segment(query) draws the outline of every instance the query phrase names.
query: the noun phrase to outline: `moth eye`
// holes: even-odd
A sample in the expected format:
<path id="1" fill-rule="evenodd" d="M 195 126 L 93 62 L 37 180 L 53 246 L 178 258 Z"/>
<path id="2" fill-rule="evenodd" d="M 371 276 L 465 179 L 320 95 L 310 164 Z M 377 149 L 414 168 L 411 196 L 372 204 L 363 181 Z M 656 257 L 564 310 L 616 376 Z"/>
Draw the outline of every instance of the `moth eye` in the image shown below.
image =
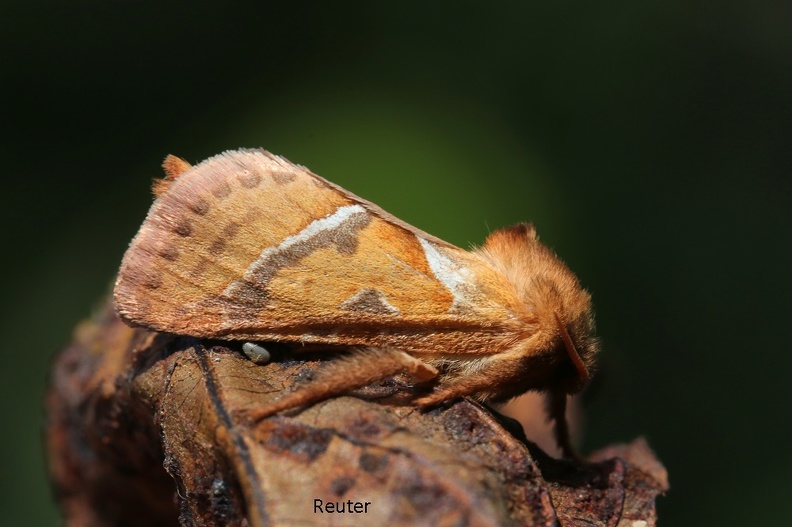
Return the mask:
<path id="1" fill-rule="evenodd" d="M 557 347 L 554 351 L 559 358 L 555 368 L 557 376 L 560 378 L 577 378 L 578 376 L 577 371 L 573 363 L 566 356 L 566 350 L 562 347 Z"/>
<path id="2" fill-rule="evenodd" d="M 565 392 L 570 394 L 579 392 L 582 387 L 581 379 L 575 366 L 568 360 L 564 360 L 555 368 L 554 377 Z"/>
<path id="3" fill-rule="evenodd" d="M 267 363 L 271 360 L 271 355 L 267 349 L 260 345 L 252 342 L 245 342 L 242 347 L 243 352 L 246 357 L 256 364 L 262 365 Z"/>

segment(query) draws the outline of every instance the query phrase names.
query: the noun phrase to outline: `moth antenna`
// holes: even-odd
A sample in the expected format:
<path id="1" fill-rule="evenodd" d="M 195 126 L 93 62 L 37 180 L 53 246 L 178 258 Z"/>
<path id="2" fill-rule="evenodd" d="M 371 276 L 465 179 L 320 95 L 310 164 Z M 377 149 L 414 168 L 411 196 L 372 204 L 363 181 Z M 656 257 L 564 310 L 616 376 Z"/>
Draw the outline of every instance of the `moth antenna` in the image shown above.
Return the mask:
<path id="1" fill-rule="evenodd" d="M 589 373 L 583 360 L 577 350 L 565 326 L 557 313 L 554 313 L 560 334 L 569 357 L 577 370 L 580 381 L 585 384 L 589 379 Z"/>
<path id="2" fill-rule="evenodd" d="M 285 395 L 268 406 L 249 413 L 249 417 L 255 422 L 285 410 L 315 403 L 374 383 L 400 373 L 407 373 L 420 382 L 435 378 L 439 373 L 437 369 L 399 350 L 392 348 L 357 348 L 351 350 L 350 354 L 327 363 L 323 368 L 319 369 L 310 381 L 298 386 L 295 391 Z"/>
<path id="3" fill-rule="evenodd" d="M 165 177 L 161 179 L 155 179 L 152 185 L 152 191 L 157 198 L 169 188 L 170 184 L 182 174 L 193 166 L 185 160 L 175 155 L 168 154 L 163 161 L 162 166 L 165 173 Z"/>

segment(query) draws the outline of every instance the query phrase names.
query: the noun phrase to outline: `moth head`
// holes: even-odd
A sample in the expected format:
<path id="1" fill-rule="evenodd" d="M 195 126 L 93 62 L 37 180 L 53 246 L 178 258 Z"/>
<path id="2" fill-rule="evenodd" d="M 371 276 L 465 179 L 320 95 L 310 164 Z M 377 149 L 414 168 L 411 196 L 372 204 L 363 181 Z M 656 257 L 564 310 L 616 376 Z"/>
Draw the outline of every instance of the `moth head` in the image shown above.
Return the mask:
<path id="1" fill-rule="evenodd" d="M 543 378 L 552 380 L 552 385 L 535 388 L 553 389 L 571 393 L 579 391 L 591 376 L 598 348 L 590 295 L 583 289 L 574 273 L 546 246 L 540 242 L 533 226 L 529 224 L 520 224 L 493 232 L 479 251 L 507 280 L 515 299 L 514 312 L 530 326 L 532 360 L 551 372 Z"/>

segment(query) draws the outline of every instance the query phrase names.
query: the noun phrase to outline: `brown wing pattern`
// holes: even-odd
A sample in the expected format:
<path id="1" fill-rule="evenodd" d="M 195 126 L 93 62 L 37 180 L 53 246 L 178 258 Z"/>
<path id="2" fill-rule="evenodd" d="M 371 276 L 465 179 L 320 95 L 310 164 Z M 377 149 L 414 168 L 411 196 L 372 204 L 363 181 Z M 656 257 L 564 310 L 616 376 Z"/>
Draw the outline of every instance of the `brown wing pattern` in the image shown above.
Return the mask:
<path id="1" fill-rule="evenodd" d="M 124 258 L 115 289 L 116 306 L 122 317 L 131 323 L 173 333 L 233 339 L 297 341 L 347 345 L 394 345 L 413 352 L 447 351 L 451 343 L 457 352 L 495 352 L 514 341 L 517 329 L 508 283 L 475 254 L 460 250 L 392 217 L 376 206 L 279 157 L 260 150 L 231 151 L 206 160 L 180 175 L 157 199 Z"/>

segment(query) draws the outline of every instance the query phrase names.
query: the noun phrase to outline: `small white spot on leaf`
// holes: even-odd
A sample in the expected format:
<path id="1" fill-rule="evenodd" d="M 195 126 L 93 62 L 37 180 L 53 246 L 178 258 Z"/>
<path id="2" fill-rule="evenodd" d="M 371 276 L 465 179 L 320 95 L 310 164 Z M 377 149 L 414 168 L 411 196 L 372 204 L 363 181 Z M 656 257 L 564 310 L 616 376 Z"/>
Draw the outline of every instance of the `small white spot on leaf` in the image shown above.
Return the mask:
<path id="1" fill-rule="evenodd" d="M 243 352 L 250 360 L 256 364 L 265 364 L 269 362 L 271 358 L 270 353 L 263 346 L 250 342 L 245 342 L 242 347 Z"/>

